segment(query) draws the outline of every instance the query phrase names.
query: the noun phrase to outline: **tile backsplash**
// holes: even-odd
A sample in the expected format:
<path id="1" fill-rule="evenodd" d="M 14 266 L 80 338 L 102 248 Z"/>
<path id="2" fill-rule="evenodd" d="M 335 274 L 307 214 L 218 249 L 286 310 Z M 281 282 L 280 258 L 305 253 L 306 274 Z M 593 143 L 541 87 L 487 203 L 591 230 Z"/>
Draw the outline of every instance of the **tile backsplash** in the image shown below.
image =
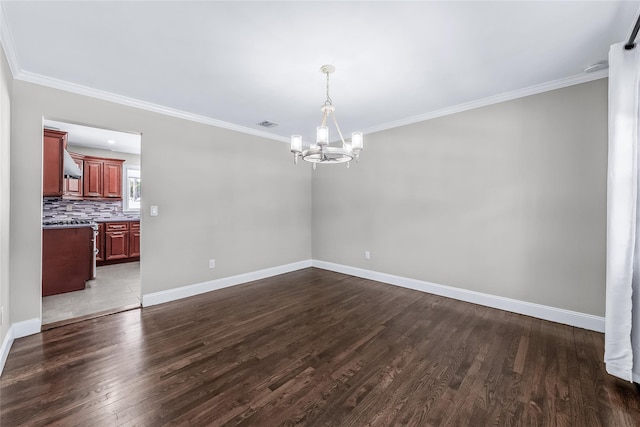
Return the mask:
<path id="1" fill-rule="evenodd" d="M 65 200 L 54 197 L 45 197 L 43 200 L 43 220 L 49 220 L 56 219 L 60 220 L 67 219 L 91 219 L 95 220 L 118 219 L 139 219 L 139 214 L 135 213 L 122 213 L 122 201 Z"/>

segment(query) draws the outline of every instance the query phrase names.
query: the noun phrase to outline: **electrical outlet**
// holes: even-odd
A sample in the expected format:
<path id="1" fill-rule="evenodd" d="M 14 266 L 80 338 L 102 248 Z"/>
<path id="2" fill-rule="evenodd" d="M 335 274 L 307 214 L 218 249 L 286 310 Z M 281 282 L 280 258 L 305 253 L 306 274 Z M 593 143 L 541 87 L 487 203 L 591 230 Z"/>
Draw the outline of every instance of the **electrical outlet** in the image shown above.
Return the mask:
<path id="1" fill-rule="evenodd" d="M 215 267 L 215 259 L 210 259 L 209 262 L 209 267 L 210 269 L 214 269 Z"/>
<path id="2" fill-rule="evenodd" d="M 364 256 L 366 260 L 369 260 L 371 257 L 371 255 L 369 251 L 365 251 Z"/>

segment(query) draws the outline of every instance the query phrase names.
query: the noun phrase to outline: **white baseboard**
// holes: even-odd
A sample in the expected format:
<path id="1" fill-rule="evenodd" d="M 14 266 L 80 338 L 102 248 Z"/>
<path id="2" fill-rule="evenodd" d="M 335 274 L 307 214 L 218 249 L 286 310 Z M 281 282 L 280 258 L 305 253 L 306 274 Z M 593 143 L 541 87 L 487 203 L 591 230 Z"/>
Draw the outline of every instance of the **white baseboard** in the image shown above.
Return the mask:
<path id="1" fill-rule="evenodd" d="M 142 306 L 146 307 L 164 303 L 220 289 L 262 279 L 310 267 L 312 266 L 312 260 L 307 260 L 298 262 L 274 267 L 256 271 L 204 282 L 144 295 L 142 297 Z"/>
<path id="2" fill-rule="evenodd" d="M 20 338 L 35 334 L 41 332 L 41 318 L 35 318 L 24 321 L 15 323 L 12 324 L 14 339 Z"/>
<path id="3" fill-rule="evenodd" d="M 394 285 L 433 294 L 525 315 L 550 321 L 599 332 L 604 332 L 605 318 L 597 316 L 534 303 L 477 292 L 404 277 L 317 260 L 312 260 L 312 266 L 319 268 Z"/>
<path id="4" fill-rule="evenodd" d="M 14 340 L 13 327 L 9 327 L 9 329 L 4 339 L 0 348 L 0 376 L 3 370 L 10 350 Z"/>
<path id="5" fill-rule="evenodd" d="M 384 273 L 317 260 L 307 260 L 298 262 L 191 285 L 159 292 L 142 295 L 142 306 L 147 307 L 261 279 L 310 267 L 315 267 L 433 294 L 551 321 L 598 332 L 604 332 L 605 318 L 598 316 L 487 294 Z M 12 345 L 15 339 L 41 332 L 41 319 L 37 318 L 12 324 L 0 347 L 0 376 Z"/>
<path id="6" fill-rule="evenodd" d="M 7 358 L 14 340 L 20 338 L 35 334 L 41 332 L 41 319 L 36 318 L 25 321 L 15 323 L 11 325 L 4 339 L 0 348 L 0 375 L 1 375 Z"/>
<path id="7" fill-rule="evenodd" d="M 443 285 L 344 265 L 317 260 L 306 260 L 298 262 L 214 280 L 144 295 L 142 297 L 142 306 L 146 307 L 164 303 L 277 275 L 313 266 L 319 268 L 363 278 L 468 302 L 568 325 L 599 332 L 604 332 L 604 317 L 597 316 L 534 303 Z"/>

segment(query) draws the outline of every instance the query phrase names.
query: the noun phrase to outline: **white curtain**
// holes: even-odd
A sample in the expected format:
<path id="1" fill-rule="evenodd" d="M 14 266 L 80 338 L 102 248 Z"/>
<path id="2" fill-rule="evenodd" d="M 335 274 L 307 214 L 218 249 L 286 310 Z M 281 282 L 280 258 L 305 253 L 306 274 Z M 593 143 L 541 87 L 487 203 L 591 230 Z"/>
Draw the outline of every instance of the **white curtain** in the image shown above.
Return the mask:
<path id="1" fill-rule="evenodd" d="M 611 45 L 609 56 L 609 126 L 607 216 L 606 304 L 605 331 L 605 360 L 607 372 L 623 379 L 640 383 L 640 210 L 638 160 L 639 148 L 640 45 L 632 50 L 624 50 L 624 43 Z"/>

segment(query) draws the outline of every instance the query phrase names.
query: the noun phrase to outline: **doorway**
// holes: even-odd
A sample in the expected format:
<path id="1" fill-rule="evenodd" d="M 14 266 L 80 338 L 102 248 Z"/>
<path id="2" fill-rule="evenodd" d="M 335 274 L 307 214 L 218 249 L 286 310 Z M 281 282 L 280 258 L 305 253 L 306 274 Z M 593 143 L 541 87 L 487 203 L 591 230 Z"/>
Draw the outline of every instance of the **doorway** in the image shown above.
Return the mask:
<path id="1" fill-rule="evenodd" d="M 43 235 L 42 330 L 118 312 L 141 307 L 140 256 L 141 134 L 110 130 L 89 125 L 43 118 L 43 184 L 42 213 Z"/>

